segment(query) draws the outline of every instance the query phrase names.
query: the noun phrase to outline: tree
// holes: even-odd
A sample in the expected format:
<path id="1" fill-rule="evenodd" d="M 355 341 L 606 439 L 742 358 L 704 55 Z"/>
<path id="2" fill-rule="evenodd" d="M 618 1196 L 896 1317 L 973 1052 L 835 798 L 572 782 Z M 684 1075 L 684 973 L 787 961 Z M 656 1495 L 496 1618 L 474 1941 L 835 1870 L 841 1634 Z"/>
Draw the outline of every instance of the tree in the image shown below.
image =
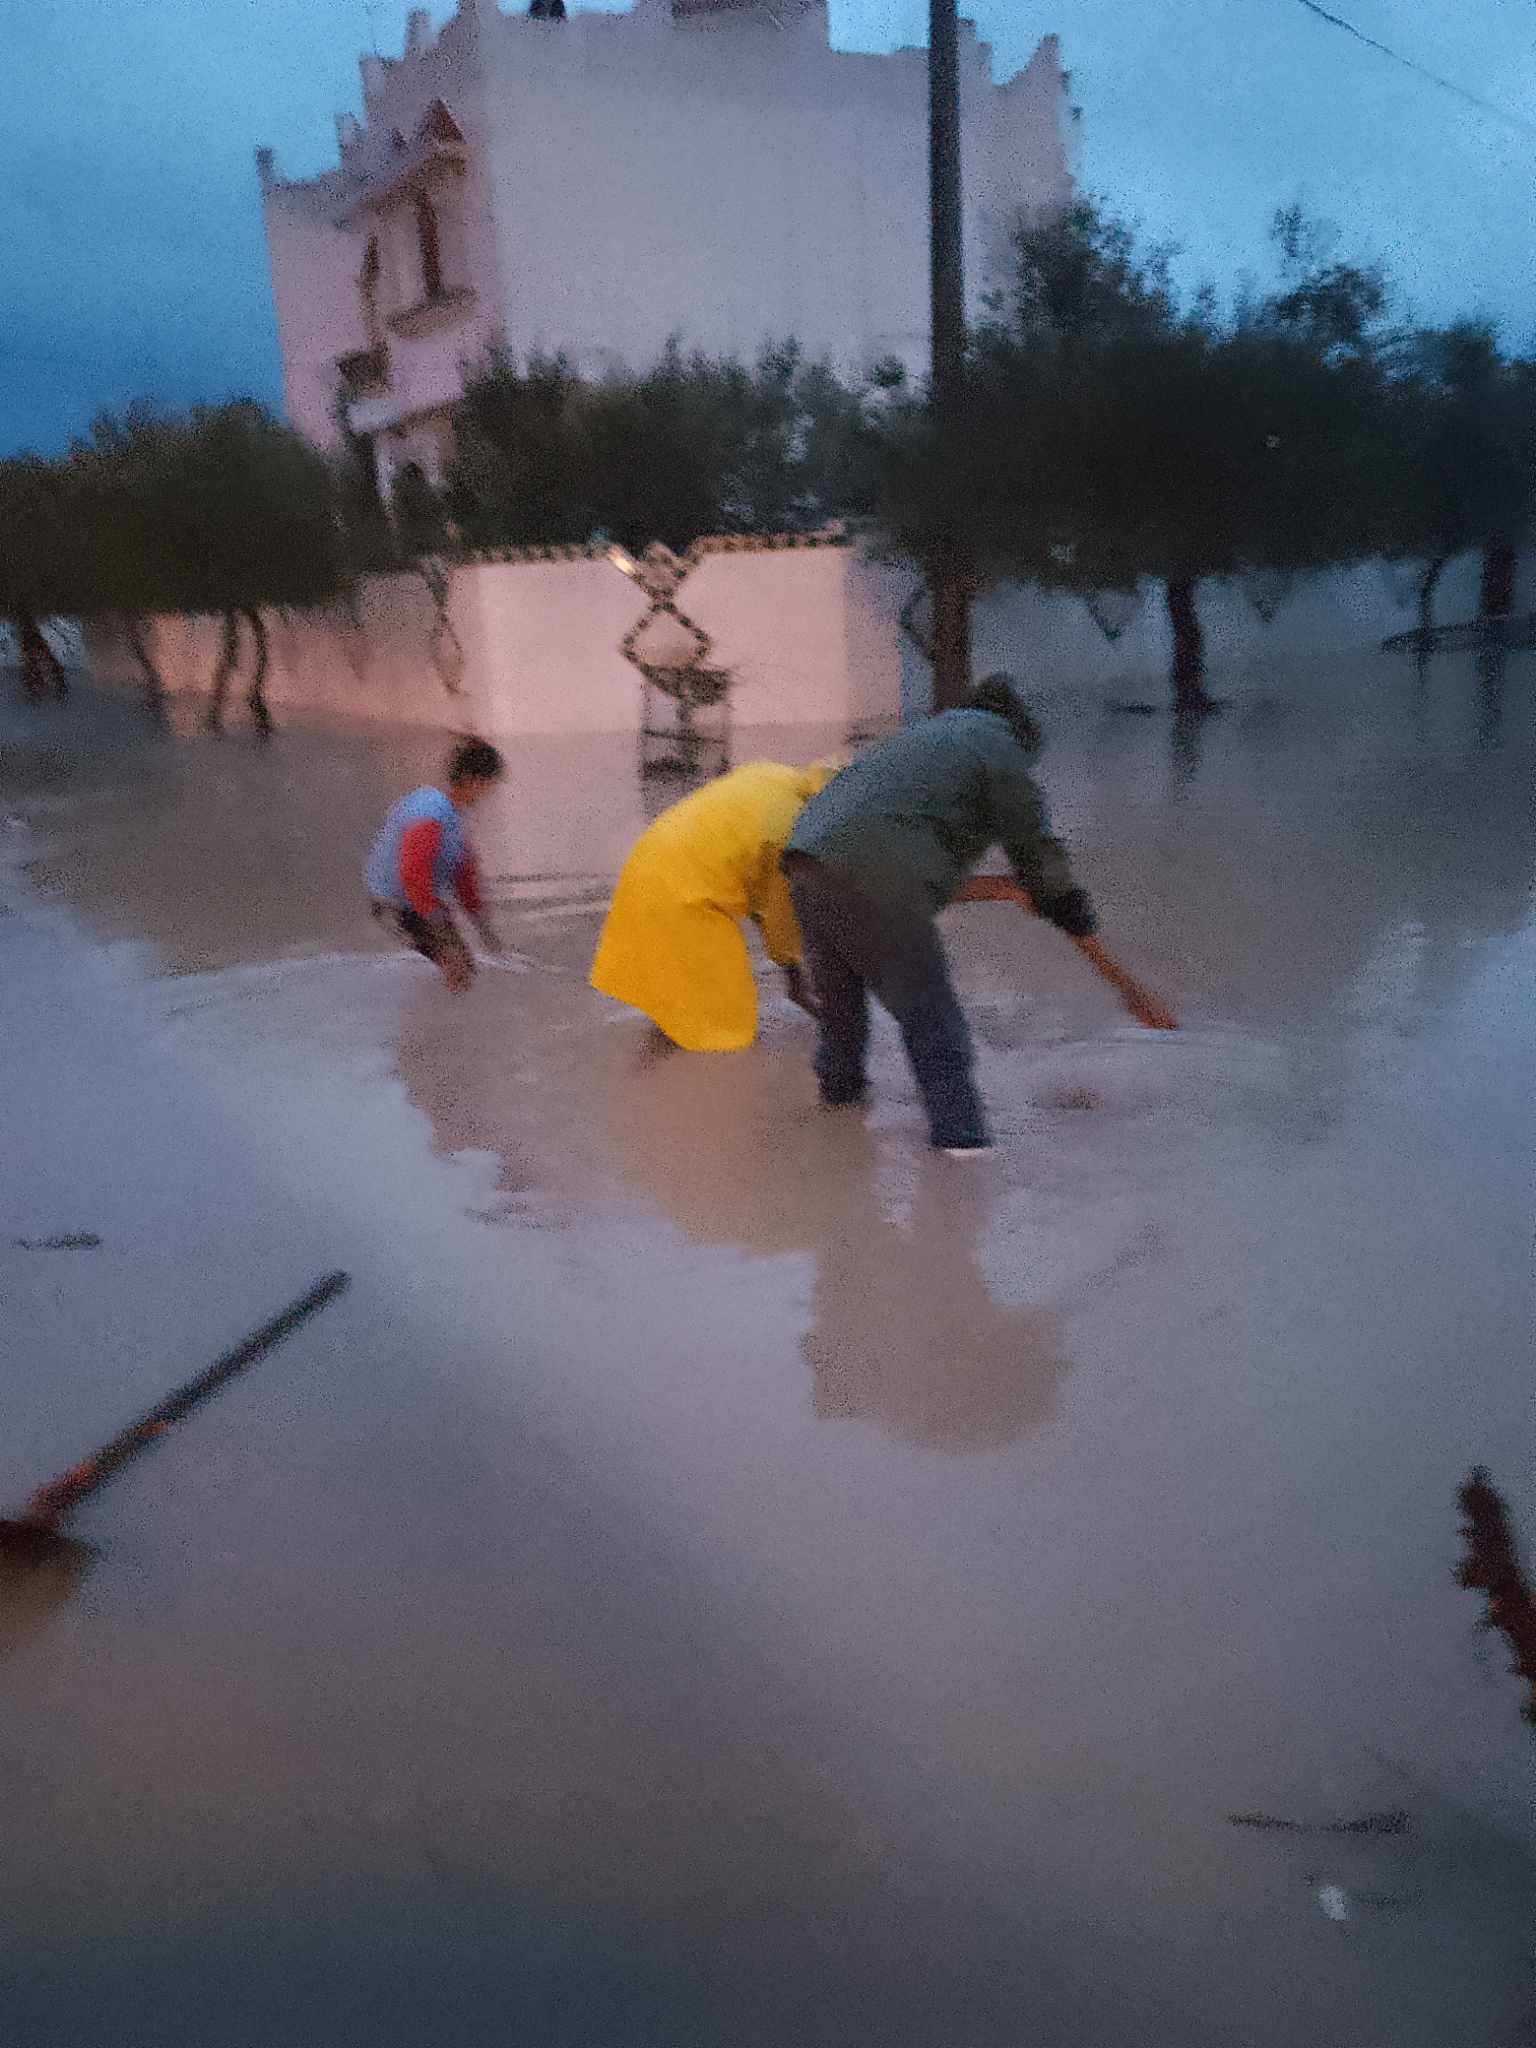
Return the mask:
<path id="1" fill-rule="evenodd" d="M 587 393 L 580 409 L 579 455 L 592 526 L 611 533 L 628 547 L 639 548 L 654 538 L 677 550 L 725 524 L 731 449 L 718 382 L 705 358 L 686 359 L 674 348 L 638 378 L 611 378 Z"/>
<path id="2" fill-rule="evenodd" d="M 1170 285 L 1170 250 L 1140 251 L 1129 229 L 1087 203 L 1019 230 L 1015 283 L 974 341 L 965 402 L 948 424 L 909 400 L 892 408 L 881 437 L 879 515 L 894 544 L 924 562 L 947 529 L 966 532 L 979 570 L 1089 596 L 1155 579 L 1162 585 L 1172 634 L 1174 703 L 1185 714 L 1209 711 L 1197 591 L 1202 581 L 1257 569 L 1309 569 L 1371 552 L 1377 532 L 1366 512 L 1372 455 L 1388 417 L 1371 332 L 1385 299 L 1377 275 L 1356 266 L 1304 264 L 1274 299 L 1241 306 L 1224 320 L 1210 291 L 1182 306 Z M 1300 215 L 1285 216 L 1296 261 L 1311 254 Z"/>
<path id="3" fill-rule="evenodd" d="M 1124 587 L 1128 572 L 1162 582 L 1173 641 L 1172 685 L 1177 706 L 1188 713 L 1208 710 L 1197 590 L 1202 581 L 1258 570 L 1303 572 L 1369 556 L 1380 539 L 1379 504 L 1392 451 L 1381 348 L 1388 290 L 1378 267 L 1335 261 L 1330 233 L 1294 207 L 1278 212 L 1271 229 L 1281 262 L 1281 288 L 1223 318 L 1209 289 L 1181 309 L 1168 284 L 1168 250 L 1139 255 L 1124 228 L 1084 208 L 1061 228 L 1021 236 L 1020 325 L 1029 333 L 1049 314 L 1059 343 L 1078 332 L 1093 346 L 1092 403 L 1079 409 L 1072 438 L 1094 484 L 1088 513 L 1095 531 L 1114 538 L 1077 544 L 1072 563 L 1098 569 L 1108 587 Z M 1054 290 L 1030 289 L 1042 276 Z"/>
<path id="4" fill-rule="evenodd" d="M 867 401 L 862 391 L 843 385 L 826 364 L 806 364 L 796 343 L 789 342 L 766 349 L 751 372 L 734 362 L 694 361 L 693 373 L 711 394 L 723 449 L 720 530 L 768 533 L 810 531 L 859 509 L 862 490 L 861 468 Z"/>
<path id="5" fill-rule="evenodd" d="M 1412 453 L 1411 486 L 1395 501 L 1393 529 L 1385 551 L 1399 559 L 1421 559 L 1427 564 L 1420 589 L 1420 630 L 1431 630 L 1434 589 L 1449 559 L 1475 548 L 1484 554 L 1480 608 L 1484 617 L 1501 616 L 1512 608 L 1517 543 L 1536 517 L 1536 363 L 1504 356 L 1493 328 L 1484 321 L 1468 321 L 1414 335 L 1397 395 Z"/>
<path id="6" fill-rule="evenodd" d="M 189 586 L 167 524 L 172 509 L 166 492 L 177 428 L 172 420 L 151 407 L 135 404 L 121 416 L 99 415 L 87 436 L 73 443 L 66 463 L 78 513 L 83 566 L 73 608 L 84 616 L 115 618 L 140 669 L 145 709 L 158 723 L 164 719 L 164 685 L 146 626 L 153 614 L 188 608 Z"/>
<path id="7" fill-rule="evenodd" d="M 1086 201 L 1057 216 L 1025 223 L 1017 233 L 1015 281 L 974 341 L 965 392 L 947 423 L 909 399 L 886 418 L 880 511 L 888 532 L 927 567 L 947 532 L 963 532 L 981 578 L 1003 575 L 1081 594 L 1134 587 L 1147 574 L 1163 579 L 1175 635 L 1174 685 L 1185 708 L 1205 708 L 1199 627 L 1192 594 L 1198 577 L 1235 568 L 1234 536 L 1225 511 L 1231 497 L 1231 432 L 1216 424 L 1215 340 L 1201 304 L 1188 314 L 1180 310 L 1168 281 L 1169 251 L 1139 252 L 1130 231 Z"/>
<path id="8" fill-rule="evenodd" d="M 264 610 L 309 607 L 332 601 L 347 584 L 347 568 L 335 473 L 317 451 L 255 403 L 241 401 L 192 411 L 171 437 L 160 485 L 166 504 L 166 542 L 186 595 L 184 609 L 222 613 L 225 635 L 206 718 L 210 731 L 221 729 L 226 687 L 237 664 L 241 623 L 251 634 L 256 662 L 246 698 L 257 729 L 265 738 L 274 728 L 263 690 L 270 657 Z"/>
<path id="9" fill-rule="evenodd" d="M 576 377 L 563 357 L 535 359 L 522 368 L 505 354 L 491 357 L 469 384 L 455 415 L 456 452 L 447 493 L 449 509 L 468 545 L 484 547 L 579 542 L 602 530 L 636 551 L 658 539 L 679 550 L 706 533 L 804 531 L 852 509 L 863 493 L 867 421 L 863 395 L 843 386 L 826 366 L 804 363 L 795 345 L 788 343 L 766 350 L 755 366 L 670 347 L 650 369 L 590 383 Z"/>
<path id="10" fill-rule="evenodd" d="M 225 624 L 206 720 L 211 730 L 220 730 L 228 683 L 238 663 L 241 626 L 248 627 L 257 657 L 247 697 L 254 722 L 264 737 L 273 729 L 264 691 L 269 655 L 263 609 L 326 603 L 346 586 L 347 566 L 337 478 L 321 454 L 252 401 L 237 401 L 177 415 L 138 405 L 119 417 L 103 415 L 71 452 L 68 466 L 77 491 L 90 566 L 72 610 L 120 616 L 145 676 L 146 701 L 158 712 L 164 692 L 143 628 L 146 617 L 165 612 L 218 613 Z"/>
<path id="11" fill-rule="evenodd" d="M 1064 210 L 1021 220 L 1014 237 L 1014 273 L 1011 291 L 992 300 L 992 319 L 1024 340 L 1084 343 L 1136 337 L 1148 341 L 1176 331 L 1182 319 L 1170 272 L 1177 248 L 1167 242 L 1140 249 L 1130 225 L 1108 213 L 1097 200 L 1085 197 Z"/>
<path id="12" fill-rule="evenodd" d="M 79 566 L 78 537 L 70 501 L 69 479 L 61 466 L 30 455 L 0 461 L 0 620 L 9 620 L 16 637 L 24 688 L 30 697 L 67 693 L 66 673 L 42 627 L 46 617 L 75 612 Z"/>
<path id="13" fill-rule="evenodd" d="M 1373 355 L 1383 342 L 1381 324 L 1390 305 L 1390 293 L 1382 266 L 1335 259 L 1335 230 L 1309 216 L 1297 201 L 1272 216 L 1270 239 L 1279 261 L 1282 285 L 1256 308 L 1256 322 L 1306 339 L 1324 360 Z"/>
<path id="14" fill-rule="evenodd" d="M 583 541 L 592 530 L 581 471 L 579 404 L 583 387 L 563 356 L 533 357 L 523 369 L 505 351 L 496 351 L 467 382 L 454 414 L 455 457 L 449 475 L 448 502 L 466 543 L 471 547 L 522 546 Z"/>

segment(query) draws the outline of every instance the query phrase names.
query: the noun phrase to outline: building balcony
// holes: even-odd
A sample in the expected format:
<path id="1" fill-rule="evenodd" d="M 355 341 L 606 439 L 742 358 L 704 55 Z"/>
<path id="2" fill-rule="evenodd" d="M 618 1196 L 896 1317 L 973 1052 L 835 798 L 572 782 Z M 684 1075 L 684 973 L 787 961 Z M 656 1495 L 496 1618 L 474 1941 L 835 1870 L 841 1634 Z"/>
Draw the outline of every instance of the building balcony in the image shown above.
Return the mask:
<path id="1" fill-rule="evenodd" d="M 366 438 L 403 427 L 427 416 L 446 413 L 459 403 L 463 394 L 462 375 L 457 365 L 434 364 L 429 375 L 397 380 L 388 389 L 346 400 L 345 411 L 346 426 L 353 434 Z"/>
<path id="2" fill-rule="evenodd" d="M 402 338 L 417 339 L 450 329 L 461 322 L 475 306 L 478 296 L 472 287 L 460 290 L 440 292 L 392 315 L 388 322 L 391 331 Z"/>
<path id="3" fill-rule="evenodd" d="M 401 396 L 389 391 L 348 400 L 345 406 L 346 425 L 352 434 L 366 438 L 403 424 L 417 409 Z"/>
<path id="4" fill-rule="evenodd" d="M 389 211 L 419 191 L 428 189 L 435 178 L 463 174 L 470 158 L 462 134 L 440 101 L 430 110 L 413 144 L 406 147 L 406 153 L 394 159 L 383 172 L 368 179 L 336 217 L 338 227 L 354 228 L 371 216 Z"/>

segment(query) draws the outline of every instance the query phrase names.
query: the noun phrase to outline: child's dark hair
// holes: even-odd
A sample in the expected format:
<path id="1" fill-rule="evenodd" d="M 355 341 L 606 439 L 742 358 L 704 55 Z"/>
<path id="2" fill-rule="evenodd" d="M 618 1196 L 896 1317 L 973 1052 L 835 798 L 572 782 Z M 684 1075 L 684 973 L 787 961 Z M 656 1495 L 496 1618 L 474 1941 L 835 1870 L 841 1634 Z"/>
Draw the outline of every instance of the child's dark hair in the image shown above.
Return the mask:
<path id="1" fill-rule="evenodd" d="M 497 749 L 483 739 L 469 737 L 460 741 L 451 754 L 448 767 L 448 778 L 451 783 L 472 780 L 495 781 L 506 772 L 503 757 Z"/>

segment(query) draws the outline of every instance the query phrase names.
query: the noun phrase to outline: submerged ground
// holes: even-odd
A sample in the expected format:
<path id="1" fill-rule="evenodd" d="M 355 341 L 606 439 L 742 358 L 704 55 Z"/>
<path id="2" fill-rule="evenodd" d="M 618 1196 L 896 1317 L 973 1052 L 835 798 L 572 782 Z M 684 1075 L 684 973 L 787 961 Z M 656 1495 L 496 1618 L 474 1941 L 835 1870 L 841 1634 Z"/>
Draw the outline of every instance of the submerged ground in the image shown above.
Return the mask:
<path id="1" fill-rule="evenodd" d="M 643 1028 L 583 986 L 604 895 L 646 806 L 623 742 L 528 742 L 479 832 L 514 957 L 458 1002 L 373 933 L 358 903 L 359 852 L 385 802 L 428 770 L 437 744 L 417 732 L 146 740 L 115 705 L 5 712 L 0 734 L 3 1420 L 0 1481 L 12 1500 L 338 1265 L 352 1293 L 100 1496 L 79 1520 L 104 1555 L 67 1601 L 12 1587 L 0 1605 L 0 2040 L 17 2048 L 308 2048 L 319 2043 L 801 2048 L 1470 2048 L 1529 2039 L 1530 1741 L 1504 1647 L 1457 1585 L 1456 1486 L 1485 1463 L 1529 1536 L 1536 714 L 1530 661 L 1479 674 L 1468 657 L 1414 673 L 1382 660 L 1277 678 L 1196 735 L 1048 697 L 1047 794 L 1103 910 L 1105 939 L 1180 1008 L 1178 1037 L 1141 1034 L 1053 933 L 991 905 L 946 920 L 1002 1142 L 985 1165 L 930 1160 L 898 1047 L 878 1036 L 874 1108 L 863 1122 L 815 1110 L 806 1023 L 766 984 L 762 1044 L 739 1059 L 647 1058 Z M 750 741 L 808 759 L 828 736 L 804 732 Z"/>

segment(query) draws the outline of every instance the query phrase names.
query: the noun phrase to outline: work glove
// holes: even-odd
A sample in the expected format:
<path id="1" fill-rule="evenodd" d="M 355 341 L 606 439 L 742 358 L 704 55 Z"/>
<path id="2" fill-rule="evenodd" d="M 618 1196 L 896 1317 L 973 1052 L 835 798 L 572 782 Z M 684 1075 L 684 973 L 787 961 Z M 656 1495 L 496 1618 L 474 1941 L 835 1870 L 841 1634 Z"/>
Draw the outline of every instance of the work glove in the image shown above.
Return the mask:
<path id="1" fill-rule="evenodd" d="M 1075 887 L 1049 899 L 1035 898 L 1035 906 L 1039 914 L 1069 937 L 1078 938 L 1091 936 L 1097 930 L 1097 916 L 1089 893 L 1080 887 Z"/>

